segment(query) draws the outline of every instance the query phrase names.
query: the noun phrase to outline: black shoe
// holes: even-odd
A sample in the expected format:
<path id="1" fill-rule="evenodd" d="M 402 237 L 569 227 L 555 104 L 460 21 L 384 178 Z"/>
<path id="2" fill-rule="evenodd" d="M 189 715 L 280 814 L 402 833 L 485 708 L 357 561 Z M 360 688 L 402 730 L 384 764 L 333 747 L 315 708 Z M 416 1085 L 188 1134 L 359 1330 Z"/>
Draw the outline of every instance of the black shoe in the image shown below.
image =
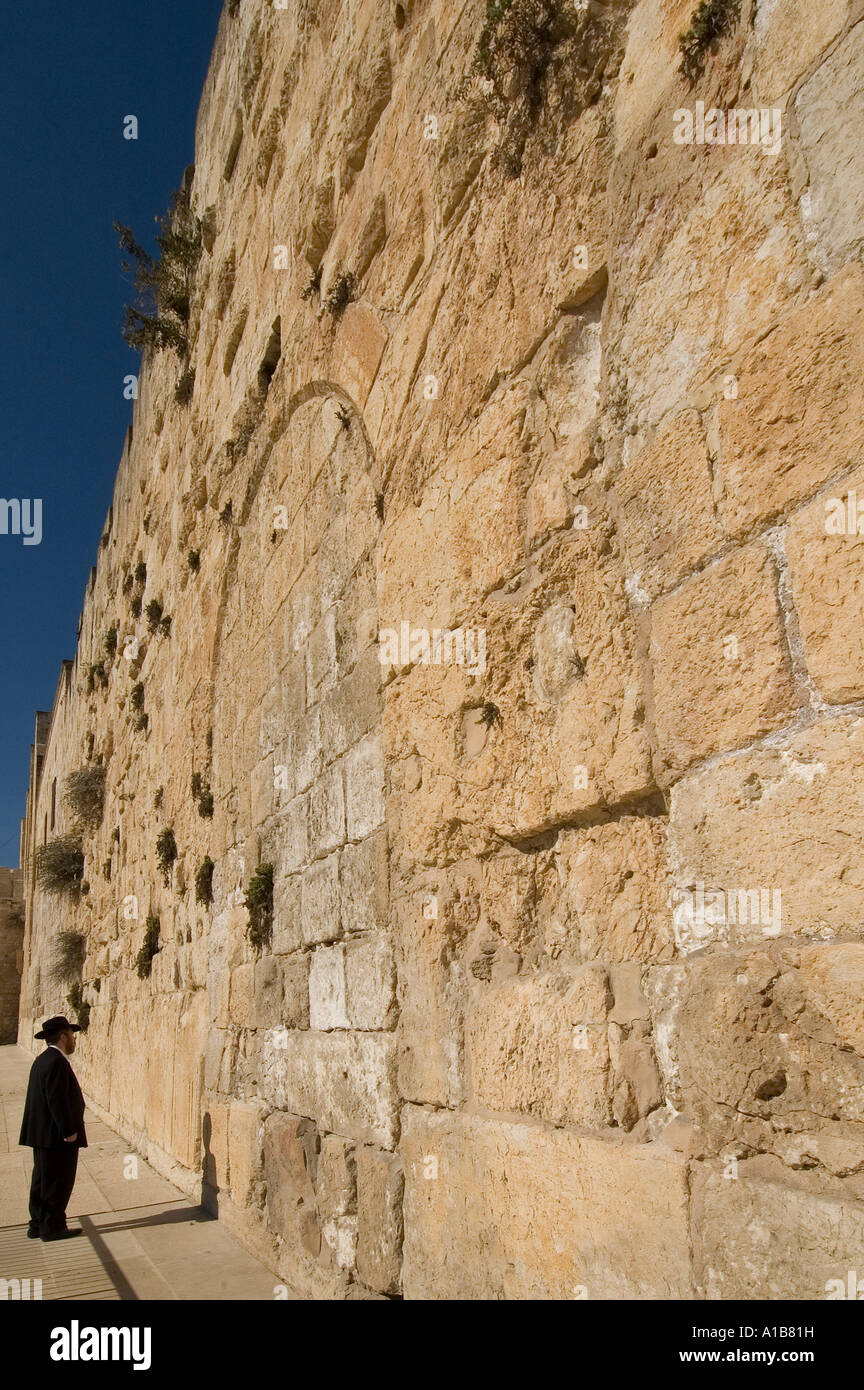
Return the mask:
<path id="1" fill-rule="evenodd" d="M 52 1241 L 82 1236 L 83 1232 L 80 1228 L 78 1229 L 65 1229 L 61 1231 L 48 1234 L 41 1237 L 42 1241 Z"/>
<path id="2" fill-rule="evenodd" d="M 41 1238 L 38 1229 L 28 1228 L 27 1233 L 27 1237 L 33 1239 Z"/>

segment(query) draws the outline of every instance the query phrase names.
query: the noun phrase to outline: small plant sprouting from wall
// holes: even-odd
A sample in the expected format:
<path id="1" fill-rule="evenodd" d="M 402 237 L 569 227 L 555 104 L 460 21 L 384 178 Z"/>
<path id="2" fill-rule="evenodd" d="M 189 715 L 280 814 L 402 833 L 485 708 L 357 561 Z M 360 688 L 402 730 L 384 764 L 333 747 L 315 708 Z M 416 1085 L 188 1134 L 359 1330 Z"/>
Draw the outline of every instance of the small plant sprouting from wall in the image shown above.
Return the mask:
<path id="1" fill-rule="evenodd" d="M 95 689 L 97 685 L 104 687 L 108 685 L 108 676 L 104 664 L 100 662 L 92 664 L 89 668 L 86 684 L 87 693 L 92 693 Z"/>
<path id="2" fill-rule="evenodd" d="M 188 405 L 191 401 L 193 395 L 196 371 L 192 368 L 186 368 L 179 378 L 176 384 L 174 394 L 175 401 L 182 406 Z"/>
<path id="3" fill-rule="evenodd" d="M 58 837 L 37 848 L 35 858 L 37 880 L 41 889 L 49 894 L 76 893 L 80 891 L 83 878 L 84 864 L 83 846 L 80 836 L 74 834 Z"/>
<path id="4" fill-rule="evenodd" d="M 232 502 L 230 499 L 223 508 L 219 515 L 219 523 L 225 529 L 229 528 L 233 520 L 233 509 Z"/>
<path id="5" fill-rule="evenodd" d="M 159 624 L 159 631 L 162 636 L 166 637 L 170 636 L 172 625 L 172 619 L 170 615 L 165 615 L 161 620 Z"/>
<path id="6" fill-rule="evenodd" d="M 326 300 L 326 307 L 329 313 L 335 318 L 340 317 L 347 305 L 354 300 L 355 278 L 351 272 L 341 272 L 336 278 L 332 284 Z"/>
<path id="7" fill-rule="evenodd" d="M 134 578 L 136 586 L 142 588 L 146 585 L 147 575 L 147 567 L 145 562 L 141 561 L 135 567 Z"/>
<path id="8" fill-rule="evenodd" d="M 140 711 L 144 708 L 145 692 L 143 683 L 139 682 L 132 687 L 129 699 L 131 709 L 136 712 Z"/>
<path id="9" fill-rule="evenodd" d="M 248 937 L 255 950 L 259 952 L 271 942 L 273 925 L 273 888 L 274 872 L 272 864 L 266 863 L 258 866 L 250 881 L 245 893 L 245 905 L 249 913 Z"/>
<path id="10" fill-rule="evenodd" d="M 83 997 L 83 988 L 80 981 L 74 981 L 67 994 L 67 1001 L 74 1014 L 82 1032 L 87 1031 L 90 1017 L 90 1006 Z"/>
<path id="11" fill-rule="evenodd" d="M 704 69 L 711 44 L 716 40 L 729 34 L 735 26 L 740 16 L 741 0 L 702 0 L 692 17 L 690 28 L 679 35 L 678 42 L 682 57 L 680 72 L 692 84 L 698 80 Z"/>
<path id="12" fill-rule="evenodd" d="M 135 962 L 137 974 L 142 980 L 151 976 L 153 959 L 160 949 L 160 920 L 158 916 L 151 914 L 146 918 L 144 940 Z"/>
<path id="13" fill-rule="evenodd" d="M 142 608 L 142 599 L 140 595 L 134 595 L 130 602 L 130 611 L 133 618 L 137 620 L 141 616 Z"/>
<path id="14" fill-rule="evenodd" d="M 118 630 L 116 626 L 112 625 L 105 634 L 104 641 L 105 650 L 109 658 L 113 658 L 117 652 L 118 640 Z"/>
<path id="15" fill-rule="evenodd" d="M 77 819 L 88 829 L 95 829 L 101 822 L 104 805 L 106 778 L 106 768 L 100 764 L 93 764 L 74 771 L 66 777 L 64 787 L 64 800 Z"/>
<path id="16" fill-rule="evenodd" d="M 170 348 L 184 359 L 189 351 L 188 331 L 193 283 L 202 248 L 201 222 L 192 211 L 188 193 L 181 191 L 173 193 L 169 211 L 162 219 L 156 239 L 160 254 L 154 258 L 139 244 L 128 227 L 115 222 L 114 229 L 120 239 L 120 248 L 132 258 L 122 262 L 123 269 L 131 275 L 136 299 L 125 307 L 123 337 L 129 345 L 138 350 Z"/>
<path id="17" fill-rule="evenodd" d="M 304 301 L 308 301 L 320 293 L 322 273 L 322 266 L 320 265 L 313 271 L 307 284 L 302 292 L 301 297 Z"/>
<path id="18" fill-rule="evenodd" d="M 145 612 L 149 630 L 154 633 L 158 630 L 163 616 L 163 604 L 157 599 L 151 599 L 146 606 Z"/>
<path id="19" fill-rule="evenodd" d="M 80 980 L 86 955 L 85 938 L 81 933 L 66 930 L 59 933 L 54 942 L 54 952 L 50 970 L 50 978 L 53 985 L 58 986 Z"/>
<path id="20" fill-rule="evenodd" d="M 202 818 L 211 819 L 214 812 L 214 798 L 209 783 L 199 772 L 192 774 L 191 785 L 192 795 L 197 804 L 198 813 Z"/>
<path id="21" fill-rule="evenodd" d="M 525 144 L 531 124 L 542 103 L 544 81 L 553 51 L 563 34 L 559 4 L 554 0 L 486 0 L 486 19 L 475 54 L 473 68 L 484 79 L 487 105 L 503 130 L 495 162 L 502 166 L 507 177 L 514 178 L 520 175 Z"/>
<path id="22" fill-rule="evenodd" d="M 214 870 L 214 863 L 208 854 L 203 860 L 197 871 L 195 881 L 195 897 L 198 904 L 208 905 L 213 902 L 213 893 L 212 882 Z"/>
<path id="23" fill-rule="evenodd" d="M 200 553 L 196 550 L 190 550 L 188 554 L 188 562 L 190 570 L 194 573 L 198 573 L 200 570 Z"/>
<path id="24" fill-rule="evenodd" d="M 486 728 L 491 728 L 495 723 L 499 724 L 503 721 L 500 709 L 493 702 L 485 702 L 481 709 L 480 720 Z"/>
<path id="25" fill-rule="evenodd" d="M 166 885 L 170 883 L 172 868 L 178 856 L 176 841 L 172 828 L 166 828 L 158 835 L 156 843 L 156 853 L 157 863 Z"/>
<path id="26" fill-rule="evenodd" d="M 154 799 L 153 801 L 154 809 L 158 810 L 162 808 L 164 797 L 164 788 L 160 786 L 154 794 Z"/>

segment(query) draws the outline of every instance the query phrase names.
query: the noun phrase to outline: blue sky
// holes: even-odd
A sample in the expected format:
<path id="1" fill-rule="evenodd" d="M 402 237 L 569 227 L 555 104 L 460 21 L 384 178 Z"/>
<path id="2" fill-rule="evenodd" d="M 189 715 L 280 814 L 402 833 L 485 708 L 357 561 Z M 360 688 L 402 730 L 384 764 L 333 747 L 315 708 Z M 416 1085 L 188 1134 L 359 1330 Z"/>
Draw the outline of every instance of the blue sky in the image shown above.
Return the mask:
<path id="1" fill-rule="evenodd" d="M 35 710 L 51 708 L 62 658 L 74 656 L 77 620 L 107 509 L 132 403 L 123 399 L 123 376 L 136 370 L 138 358 L 123 342 L 119 327 L 128 291 L 112 222 L 125 222 L 150 247 L 155 221 L 194 155 L 194 120 L 221 8 L 221 0 L 153 0 L 126 6 L 114 0 L 77 0 L 71 5 L 33 1 L 4 9 L 0 69 L 4 140 L 4 206 L 0 220 L 4 322 L 0 340 L 0 498 L 42 499 L 42 541 L 25 547 L 21 536 L 0 533 L 0 864 L 16 866 Z M 132 113 L 139 119 L 138 141 L 123 139 L 123 118 Z"/>

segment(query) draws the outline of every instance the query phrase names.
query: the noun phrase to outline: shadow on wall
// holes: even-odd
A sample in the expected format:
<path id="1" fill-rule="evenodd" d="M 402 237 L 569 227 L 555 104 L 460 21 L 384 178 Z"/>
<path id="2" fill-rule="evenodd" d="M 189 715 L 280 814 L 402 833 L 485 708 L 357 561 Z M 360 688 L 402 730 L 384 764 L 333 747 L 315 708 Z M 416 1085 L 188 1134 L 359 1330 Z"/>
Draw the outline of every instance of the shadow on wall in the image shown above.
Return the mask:
<path id="1" fill-rule="evenodd" d="M 219 1213 L 218 1197 L 220 1186 L 216 1156 L 211 1149 L 212 1131 L 212 1120 L 209 1111 L 205 1111 L 202 1118 L 202 1142 L 203 1146 L 202 1167 L 202 1182 L 201 1205 L 216 1217 Z"/>

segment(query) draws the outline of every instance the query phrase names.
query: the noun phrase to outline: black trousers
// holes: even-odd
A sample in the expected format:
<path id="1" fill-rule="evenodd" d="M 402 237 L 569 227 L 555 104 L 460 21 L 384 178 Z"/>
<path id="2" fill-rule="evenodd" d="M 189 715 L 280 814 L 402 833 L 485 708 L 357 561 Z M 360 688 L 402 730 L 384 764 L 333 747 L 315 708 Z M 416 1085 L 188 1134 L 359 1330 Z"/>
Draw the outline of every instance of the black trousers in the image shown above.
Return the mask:
<path id="1" fill-rule="evenodd" d="M 66 1210 L 75 1182 L 79 1149 L 77 1144 L 65 1144 L 61 1147 L 34 1147 L 33 1154 L 34 1159 L 29 1202 L 30 1229 L 43 1236 L 66 1229 Z"/>

